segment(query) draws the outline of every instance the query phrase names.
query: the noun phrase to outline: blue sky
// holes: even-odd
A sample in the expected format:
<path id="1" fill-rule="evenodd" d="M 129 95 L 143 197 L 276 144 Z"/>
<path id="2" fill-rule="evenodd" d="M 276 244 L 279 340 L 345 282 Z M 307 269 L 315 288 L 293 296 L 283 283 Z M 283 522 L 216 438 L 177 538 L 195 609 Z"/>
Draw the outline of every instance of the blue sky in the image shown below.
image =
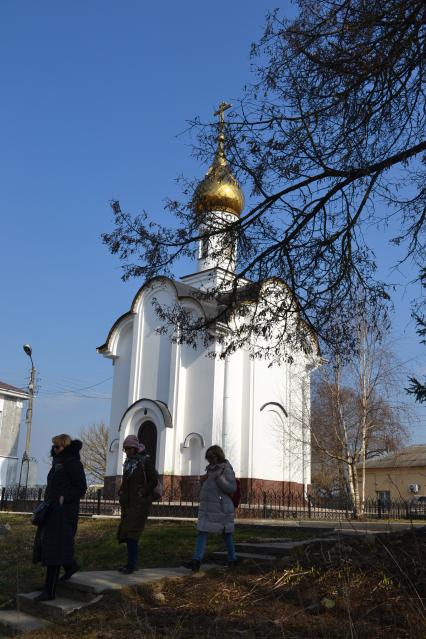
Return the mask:
<path id="1" fill-rule="evenodd" d="M 262 0 L 216 0 L 215 4 L 191 0 L 179 2 L 154 3 L 132 0 L 121 2 L 106 0 L 39 0 L 2 0 L 0 7 L 0 77 L 2 92 L 0 115 L 1 250 L 0 379 L 19 386 L 27 384 L 29 361 L 21 349 L 25 342 L 31 343 L 39 379 L 39 390 L 34 409 L 32 452 L 40 461 L 46 459 L 51 435 L 61 431 L 77 434 L 81 427 L 101 419 L 108 422 L 112 364 L 95 353 L 116 317 L 126 311 L 140 282 L 121 283 L 119 264 L 100 242 L 100 234 L 111 229 L 110 199 L 119 198 L 124 209 L 135 212 L 145 209 L 157 220 L 164 218 L 164 197 L 180 195 L 175 179 L 180 173 L 188 177 L 202 176 L 206 168 L 191 158 L 191 137 L 184 133 L 186 121 L 198 114 L 207 122 L 219 101 L 237 99 L 244 84 L 250 80 L 249 47 L 259 37 L 270 3 Z M 417 342 L 409 311 L 410 289 L 404 298 L 402 289 L 398 289 L 394 337 L 400 357 L 418 372 L 424 369 L 424 356 Z M 372 230 L 382 272 L 387 276 L 392 260 L 382 234 Z M 414 275 L 407 266 L 403 272 L 391 276 L 406 284 Z M 422 442 L 423 429 L 417 425 L 414 438 Z M 424 421 L 425 411 L 417 411 Z M 289 15 L 295 8 L 288 4 Z"/>

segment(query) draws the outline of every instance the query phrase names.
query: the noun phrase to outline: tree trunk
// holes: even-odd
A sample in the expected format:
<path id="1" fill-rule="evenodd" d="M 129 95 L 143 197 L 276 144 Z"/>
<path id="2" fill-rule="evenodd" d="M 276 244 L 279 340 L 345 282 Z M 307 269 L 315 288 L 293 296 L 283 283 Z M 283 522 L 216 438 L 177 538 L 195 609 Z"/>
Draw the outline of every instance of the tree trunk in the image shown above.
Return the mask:
<path id="1" fill-rule="evenodd" d="M 352 460 L 349 465 L 350 485 L 351 495 L 353 502 L 353 510 L 354 518 L 356 519 L 362 514 L 361 509 L 359 489 L 359 485 L 358 476 L 356 465 L 356 461 Z"/>

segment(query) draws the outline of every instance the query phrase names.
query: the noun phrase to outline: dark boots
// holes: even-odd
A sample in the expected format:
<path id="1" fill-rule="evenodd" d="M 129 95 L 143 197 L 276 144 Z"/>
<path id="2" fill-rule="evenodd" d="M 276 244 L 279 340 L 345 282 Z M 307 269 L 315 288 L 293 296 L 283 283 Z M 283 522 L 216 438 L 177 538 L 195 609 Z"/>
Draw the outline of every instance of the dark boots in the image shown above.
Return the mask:
<path id="1" fill-rule="evenodd" d="M 201 562 L 198 560 L 192 559 L 189 561 L 183 562 L 181 565 L 185 568 L 186 568 L 193 571 L 191 572 L 197 572 L 199 571 L 201 566 Z"/>
<path id="2" fill-rule="evenodd" d="M 70 579 L 71 578 L 73 574 L 80 570 L 80 566 L 78 565 L 76 561 L 74 561 L 72 565 L 64 566 L 64 573 L 59 579 L 60 582 L 66 581 Z"/>
<path id="3" fill-rule="evenodd" d="M 137 569 L 139 549 L 138 551 L 138 541 L 133 539 L 126 539 L 127 549 L 127 564 L 118 569 L 119 572 L 123 574 L 132 574 Z"/>
<path id="4" fill-rule="evenodd" d="M 34 598 L 34 601 L 44 602 L 45 601 L 49 601 L 55 599 L 56 595 L 56 589 L 58 581 L 60 566 L 47 566 L 45 584 L 42 592 Z"/>

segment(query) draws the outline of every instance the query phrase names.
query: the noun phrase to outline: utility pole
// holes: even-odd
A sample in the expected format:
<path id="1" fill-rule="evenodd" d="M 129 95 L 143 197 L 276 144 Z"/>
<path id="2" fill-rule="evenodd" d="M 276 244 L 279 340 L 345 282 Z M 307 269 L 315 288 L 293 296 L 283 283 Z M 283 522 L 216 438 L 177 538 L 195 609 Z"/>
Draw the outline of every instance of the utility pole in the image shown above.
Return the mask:
<path id="1" fill-rule="evenodd" d="M 28 405 L 26 413 L 26 438 L 25 449 L 22 458 L 20 476 L 18 488 L 18 494 L 21 485 L 23 465 L 26 464 L 25 484 L 25 496 L 26 496 L 28 481 L 30 458 L 30 447 L 32 423 L 33 407 L 33 401 L 35 389 L 35 385 L 36 369 L 35 369 L 32 357 L 32 348 L 28 343 L 23 346 L 23 351 L 27 354 L 31 361 L 31 365 L 30 380 L 28 386 Z"/>

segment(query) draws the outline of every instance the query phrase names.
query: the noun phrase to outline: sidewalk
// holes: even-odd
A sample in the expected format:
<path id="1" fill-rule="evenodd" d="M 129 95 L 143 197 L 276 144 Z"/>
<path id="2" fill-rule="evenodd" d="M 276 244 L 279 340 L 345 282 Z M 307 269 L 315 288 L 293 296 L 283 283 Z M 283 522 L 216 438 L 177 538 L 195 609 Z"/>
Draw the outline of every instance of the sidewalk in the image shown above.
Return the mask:
<path id="1" fill-rule="evenodd" d="M 305 529 L 323 531 L 336 530 L 334 531 L 344 530 L 364 532 L 394 532 L 416 528 L 426 528 L 426 521 L 397 521 L 377 520 L 379 521 L 355 520 L 327 521 L 319 520 L 284 520 L 256 519 L 236 518 L 235 520 L 236 525 L 242 526 L 247 525 L 255 527 L 277 527 L 295 529 Z M 175 521 L 196 523 L 197 518 L 181 517 L 165 517 L 151 516 L 147 519 L 154 521 L 164 521 L 173 522 Z M 119 519 L 119 516 L 105 515 L 92 515 L 92 519 Z"/>
<path id="2" fill-rule="evenodd" d="M 383 520 L 342 520 L 338 521 L 326 520 L 304 520 L 282 519 L 278 520 L 272 519 L 249 519 L 236 517 L 235 523 L 242 526 L 247 525 L 255 527 L 276 527 L 298 529 L 309 529 L 321 531 L 327 531 L 332 530 L 341 531 L 346 530 L 368 532 L 395 532 L 412 529 L 426 528 L 426 521 L 418 521 L 404 520 L 399 521 L 382 519 Z M 149 516 L 148 519 L 152 521 L 183 522 L 196 523 L 197 518 L 191 517 Z M 93 519 L 107 519 L 120 520 L 120 515 L 82 515 L 85 517 Z M 21 515 L 31 516 L 30 512 L 0 511 L 0 514 Z"/>

